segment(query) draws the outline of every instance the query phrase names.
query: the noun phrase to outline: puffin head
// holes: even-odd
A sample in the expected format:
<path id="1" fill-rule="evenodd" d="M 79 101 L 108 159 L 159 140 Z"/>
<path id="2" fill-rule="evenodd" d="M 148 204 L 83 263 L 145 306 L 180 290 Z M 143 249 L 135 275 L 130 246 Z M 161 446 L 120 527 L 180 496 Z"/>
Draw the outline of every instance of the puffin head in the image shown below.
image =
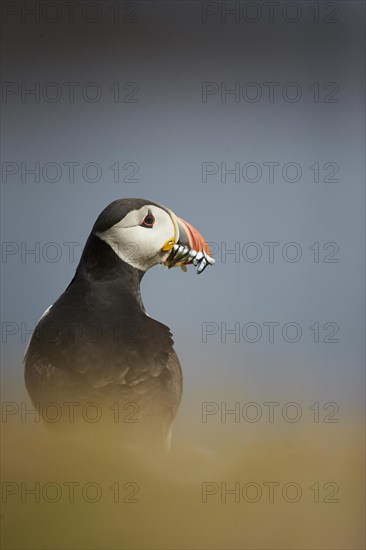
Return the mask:
<path id="1" fill-rule="evenodd" d="M 92 233 L 111 247 L 117 256 L 126 263 L 143 272 L 158 264 L 163 264 L 168 268 L 179 266 L 185 271 L 187 263 L 197 265 L 197 273 L 201 273 L 207 265 L 214 263 L 209 247 L 202 235 L 190 224 L 177 216 L 169 209 L 155 202 L 144 199 L 134 199 L 130 198 L 117 200 L 111 203 L 101 212 L 94 225 Z"/>

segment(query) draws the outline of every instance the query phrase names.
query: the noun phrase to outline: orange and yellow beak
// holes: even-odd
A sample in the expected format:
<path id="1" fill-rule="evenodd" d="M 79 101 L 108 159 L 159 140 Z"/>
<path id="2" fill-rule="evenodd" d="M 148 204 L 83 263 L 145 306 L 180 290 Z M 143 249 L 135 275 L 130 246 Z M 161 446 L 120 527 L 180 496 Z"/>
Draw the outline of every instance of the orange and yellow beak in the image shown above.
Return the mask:
<path id="1" fill-rule="evenodd" d="M 179 230 L 179 239 L 177 244 L 187 246 L 193 250 L 200 252 L 204 252 L 209 255 L 211 255 L 211 251 L 209 246 L 204 238 L 200 232 L 188 222 L 176 216 L 176 218 Z"/>
<path id="2" fill-rule="evenodd" d="M 188 222 L 177 216 L 172 212 L 170 213 L 175 229 L 175 235 L 165 243 L 162 249 L 165 251 L 173 250 L 164 263 L 167 267 L 172 267 L 181 266 L 184 271 L 187 264 L 199 265 L 198 273 L 202 272 L 206 264 L 213 264 L 214 260 L 210 257 L 211 251 L 209 246 L 200 232 Z"/>

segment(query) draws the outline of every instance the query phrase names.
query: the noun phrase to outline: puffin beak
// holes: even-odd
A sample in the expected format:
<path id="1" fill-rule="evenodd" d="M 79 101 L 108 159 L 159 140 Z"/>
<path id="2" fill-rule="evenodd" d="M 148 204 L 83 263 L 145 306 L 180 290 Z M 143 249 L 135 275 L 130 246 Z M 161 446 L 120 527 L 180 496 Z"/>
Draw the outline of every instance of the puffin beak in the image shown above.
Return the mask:
<path id="1" fill-rule="evenodd" d="M 190 247 L 189 248 L 198 252 L 204 252 L 209 255 L 212 253 L 206 241 L 200 232 L 188 222 L 176 216 L 176 218 L 179 230 L 179 239 L 177 244 Z"/>
<path id="2" fill-rule="evenodd" d="M 211 251 L 209 246 L 200 232 L 188 222 L 177 216 L 172 212 L 170 213 L 175 229 L 175 236 L 164 245 L 163 250 L 172 250 L 164 264 L 169 268 L 179 266 L 186 272 L 186 264 L 192 264 L 198 266 L 197 273 L 201 273 L 207 265 L 216 263 L 214 259 L 210 257 Z"/>

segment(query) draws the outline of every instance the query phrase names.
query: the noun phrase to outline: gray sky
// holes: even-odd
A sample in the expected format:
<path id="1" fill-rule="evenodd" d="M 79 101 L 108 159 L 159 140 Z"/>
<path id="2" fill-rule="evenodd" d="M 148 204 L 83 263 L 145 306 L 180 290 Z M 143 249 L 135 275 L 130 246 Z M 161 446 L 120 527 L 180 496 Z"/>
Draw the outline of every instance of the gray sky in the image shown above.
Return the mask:
<path id="1" fill-rule="evenodd" d="M 196 226 L 215 247 L 217 264 L 198 277 L 192 268 L 186 273 L 156 267 L 143 278 L 143 298 L 149 314 L 172 328 L 185 375 L 185 407 L 196 397 L 194 391 L 203 385 L 198 401 L 209 393 L 207 383 L 259 400 L 278 394 L 288 399 L 340 401 L 356 408 L 362 404 L 363 308 L 363 211 L 364 150 L 362 86 L 364 81 L 362 2 L 342 2 L 336 15 L 322 9 L 317 23 L 307 2 L 298 2 L 301 12 L 276 10 L 271 23 L 265 7 L 257 22 L 247 22 L 257 14 L 240 12 L 236 23 L 230 14 L 208 13 L 205 3 L 141 3 L 133 22 L 113 22 L 113 12 L 101 4 L 102 18 L 93 24 L 93 11 L 69 24 L 63 11 L 61 22 L 51 23 L 52 12 L 41 15 L 39 23 L 22 23 L 21 14 L 9 16 L 4 31 L 7 46 L 4 51 L 3 140 L 2 219 L 3 256 L 2 317 L 5 328 L 3 373 L 22 387 L 22 322 L 30 330 L 47 306 L 59 296 L 72 277 L 85 241 L 99 212 L 113 199 L 133 196 L 157 200 Z M 240 336 L 224 335 L 225 330 L 236 327 Z M 274 322 L 274 342 L 270 342 L 270 322 Z M 74 243 L 75 258 L 69 258 L 70 244 Z M 36 247 L 39 258 L 24 251 Z M 202 343 L 202 331 L 214 331 Z M 300 326 L 299 342 L 288 342 L 295 338 Z M 323 342 L 332 336 L 340 342 Z M 36 96 L 26 92 L 34 87 Z"/>

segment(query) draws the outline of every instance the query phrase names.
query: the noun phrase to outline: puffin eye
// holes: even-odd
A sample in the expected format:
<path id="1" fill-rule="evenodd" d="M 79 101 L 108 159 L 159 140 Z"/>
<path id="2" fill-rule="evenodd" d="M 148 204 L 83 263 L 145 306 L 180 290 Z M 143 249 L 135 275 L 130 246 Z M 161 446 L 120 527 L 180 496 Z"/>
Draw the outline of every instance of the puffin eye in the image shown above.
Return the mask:
<path id="1" fill-rule="evenodd" d="M 152 213 L 149 212 L 145 217 L 141 225 L 143 227 L 152 228 L 154 224 L 155 220 L 155 219 Z"/>

